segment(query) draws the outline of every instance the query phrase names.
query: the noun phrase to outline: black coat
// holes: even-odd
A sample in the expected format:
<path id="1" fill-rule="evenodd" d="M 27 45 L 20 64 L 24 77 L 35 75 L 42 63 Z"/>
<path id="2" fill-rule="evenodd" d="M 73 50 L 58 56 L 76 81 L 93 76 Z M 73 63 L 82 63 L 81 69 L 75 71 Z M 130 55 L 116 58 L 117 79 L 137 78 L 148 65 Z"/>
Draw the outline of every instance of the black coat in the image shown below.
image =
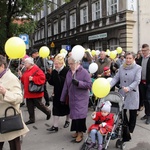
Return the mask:
<path id="1" fill-rule="evenodd" d="M 150 84 L 150 56 L 147 63 L 146 76 L 146 83 Z M 141 66 L 143 57 L 142 56 L 140 60 L 139 58 L 139 61 L 136 63 Z"/>
<path id="2" fill-rule="evenodd" d="M 66 75 L 69 69 L 66 67 L 64 67 L 59 73 L 54 69 L 52 72 L 52 74 L 50 80 L 48 80 L 48 83 L 53 86 L 54 86 L 54 91 L 53 106 L 53 115 L 60 116 L 64 116 L 69 114 L 69 106 L 67 105 L 63 105 L 60 101 L 60 99 L 63 87 L 65 81 Z"/>

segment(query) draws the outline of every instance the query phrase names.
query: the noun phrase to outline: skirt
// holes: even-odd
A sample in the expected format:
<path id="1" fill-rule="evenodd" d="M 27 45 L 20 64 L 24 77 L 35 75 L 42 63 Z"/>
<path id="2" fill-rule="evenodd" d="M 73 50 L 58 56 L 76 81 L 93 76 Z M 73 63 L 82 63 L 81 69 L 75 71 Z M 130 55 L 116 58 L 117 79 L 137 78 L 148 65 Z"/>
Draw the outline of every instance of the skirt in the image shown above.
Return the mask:
<path id="1" fill-rule="evenodd" d="M 84 119 L 73 119 L 71 125 L 71 130 L 70 131 L 82 132 L 86 132 L 87 128 L 86 127 L 86 118 L 82 118 Z"/>

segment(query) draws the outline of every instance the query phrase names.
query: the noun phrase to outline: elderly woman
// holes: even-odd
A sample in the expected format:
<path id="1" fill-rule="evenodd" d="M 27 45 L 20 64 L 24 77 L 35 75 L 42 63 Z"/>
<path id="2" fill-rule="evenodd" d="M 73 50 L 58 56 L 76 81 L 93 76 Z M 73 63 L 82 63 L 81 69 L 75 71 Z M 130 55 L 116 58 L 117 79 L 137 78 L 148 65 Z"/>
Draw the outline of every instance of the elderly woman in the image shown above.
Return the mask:
<path id="1" fill-rule="evenodd" d="M 136 123 L 137 110 L 139 106 L 139 91 L 138 86 L 140 82 L 141 78 L 141 67 L 135 63 L 135 54 L 132 52 L 128 52 L 125 57 L 125 62 L 120 66 L 119 70 L 110 83 L 112 88 L 118 81 L 120 81 L 120 85 L 119 85 L 121 89 L 120 88 L 119 93 L 121 93 L 124 98 L 124 123 L 129 126 L 129 130 L 131 134 L 133 133 Z M 127 110 L 129 110 L 129 120 L 127 117 Z"/>
<path id="2" fill-rule="evenodd" d="M 17 77 L 8 69 L 7 68 L 6 58 L 1 55 L 0 56 L 0 118 L 4 117 L 5 109 L 10 106 L 13 106 L 17 111 L 21 113 L 20 107 L 20 103 L 21 103 L 23 99 L 21 85 Z M 4 149 L 3 148 L 3 145 L 5 141 L 8 141 L 10 146 L 10 150 L 21 150 L 20 136 L 25 134 L 29 131 L 27 127 L 24 123 L 22 119 L 22 121 L 24 125 L 24 128 L 20 130 L 15 131 L 2 134 L 0 132 L 0 150 Z M 13 115 L 14 113 L 13 111 L 9 111 L 13 114 L 10 115 Z"/>
<path id="3" fill-rule="evenodd" d="M 68 60 L 68 65 L 70 66 L 70 70 L 68 71 L 63 89 L 61 97 L 61 101 L 64 102 L 67 95 L 68 93 L 69 97 L 70 116 L 71 120 L 72 118 L 71 131 L 77 131 L 71 136 L 74 138 L 76 138 L 76 142 L 81 142 L 83 138 L 83 132 L 87 131 L 86 130 L 86 119 L 88 111 L 89 95 L 89 91 L 91 88 L 92 83 L 91 82 L 90 75 L 87 71 L 86 69 L 85 69 L 81 66 L 79 61 L 75 61 L 72 57 L 69 57 Z"/>
<path id="4" fill-rule="evenodd" d="M 70 124 L 69 119 L 69 105 L 63 105 L 60 100 L 60 98 L 64 84 L 67 72 L 68 72 L 68 67 L 65 67 L 64 58 L 62 55 L 63 54 L 59 54 L 55 57 L 54 62 L 54 68 L 55 68 L 52 72 L 50 80 L 48 81 L 50 85 L 54 86 L 54 90 L 53 107 L 52 111 L 53 115 L 53 126 L 51 128 L 47 129 L 48 131 L 57 132 L 58 130 L 58 125 L 59 117 L 62 116 L 66 116 L 66 120 L 64 126 L 64 128 L 67 128 L 69 125 Z"/>
<path id="5" fill-rule="evenodd" d="M 26 124 L 31 124 L 35 122 L 35 115 L 34 108 L 35 106 L 39 109 L 44 113 L 47 115 L 46 119 L 49 120 L 51 115 L 51 111 L 42 103 L 42 97 L 44 96 L 44 92 L 40 92 L 36 93 L 29 92 L 28 88 L 29 86 L 29 81 L 33 81 L 36 84 L 40 85 L 45 83 L 45 76 L 43 72 L 38 66 L 34 64 L 33 60 L 34 59 L 30 57 L 25 59 L 24 64 L 26 69 L 24 73 L 19 72 L 19 74 L 22 84 L 23 82 L 24 90 L 24 98 L 26 98 L 26 100 L 29 116 L 29 121 L 26 122 Z M 33 75 L 34 73 L 34 77 Z"/>

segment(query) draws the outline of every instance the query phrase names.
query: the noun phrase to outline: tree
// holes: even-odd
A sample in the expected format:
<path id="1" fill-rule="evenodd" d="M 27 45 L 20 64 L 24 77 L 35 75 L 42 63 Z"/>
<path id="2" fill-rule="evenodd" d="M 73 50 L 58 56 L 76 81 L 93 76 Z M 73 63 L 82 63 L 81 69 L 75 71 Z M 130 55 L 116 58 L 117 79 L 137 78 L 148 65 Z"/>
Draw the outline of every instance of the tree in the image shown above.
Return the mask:
<path id="1" fill-rule="evenodd" d="M 16 36 L 18 36 L 19 32 L 25 33 L 25 32 L 29 34 L 33 32 L 35 27 L 36 27 L 36 23 L 33 21 L 32 16 L 33 15 L 34 15 L 43 8 L 43 4 L 45 0 L 0 0 L 0 53 L 4 53 L 4 44 L 8 38 L 9 38 L 15 35 Z M 18 17 L 23 17 L 21 16 L 26 16 L 26 19 L 28 21 L 23 23 L 25 24 L 18 25 L 13 23 L 14 20 Z M 48 4 L 53 2 L 50 0 L 46 0 Z M 68 0 L 64 0 L 67 2 L 68 2 Z"/>

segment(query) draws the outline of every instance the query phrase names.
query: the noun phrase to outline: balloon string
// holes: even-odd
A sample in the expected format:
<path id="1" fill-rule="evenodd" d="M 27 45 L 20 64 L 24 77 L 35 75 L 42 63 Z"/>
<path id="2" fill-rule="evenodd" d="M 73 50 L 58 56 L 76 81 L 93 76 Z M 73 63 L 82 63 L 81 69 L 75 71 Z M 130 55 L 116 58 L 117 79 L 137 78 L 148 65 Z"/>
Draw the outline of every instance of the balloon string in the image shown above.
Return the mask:
<path id="1" fill-rule="evenodd" d="M 11 58 L 6 69 L 7 71 L 9 69 L 11 61 L 13 60 Z"/>

